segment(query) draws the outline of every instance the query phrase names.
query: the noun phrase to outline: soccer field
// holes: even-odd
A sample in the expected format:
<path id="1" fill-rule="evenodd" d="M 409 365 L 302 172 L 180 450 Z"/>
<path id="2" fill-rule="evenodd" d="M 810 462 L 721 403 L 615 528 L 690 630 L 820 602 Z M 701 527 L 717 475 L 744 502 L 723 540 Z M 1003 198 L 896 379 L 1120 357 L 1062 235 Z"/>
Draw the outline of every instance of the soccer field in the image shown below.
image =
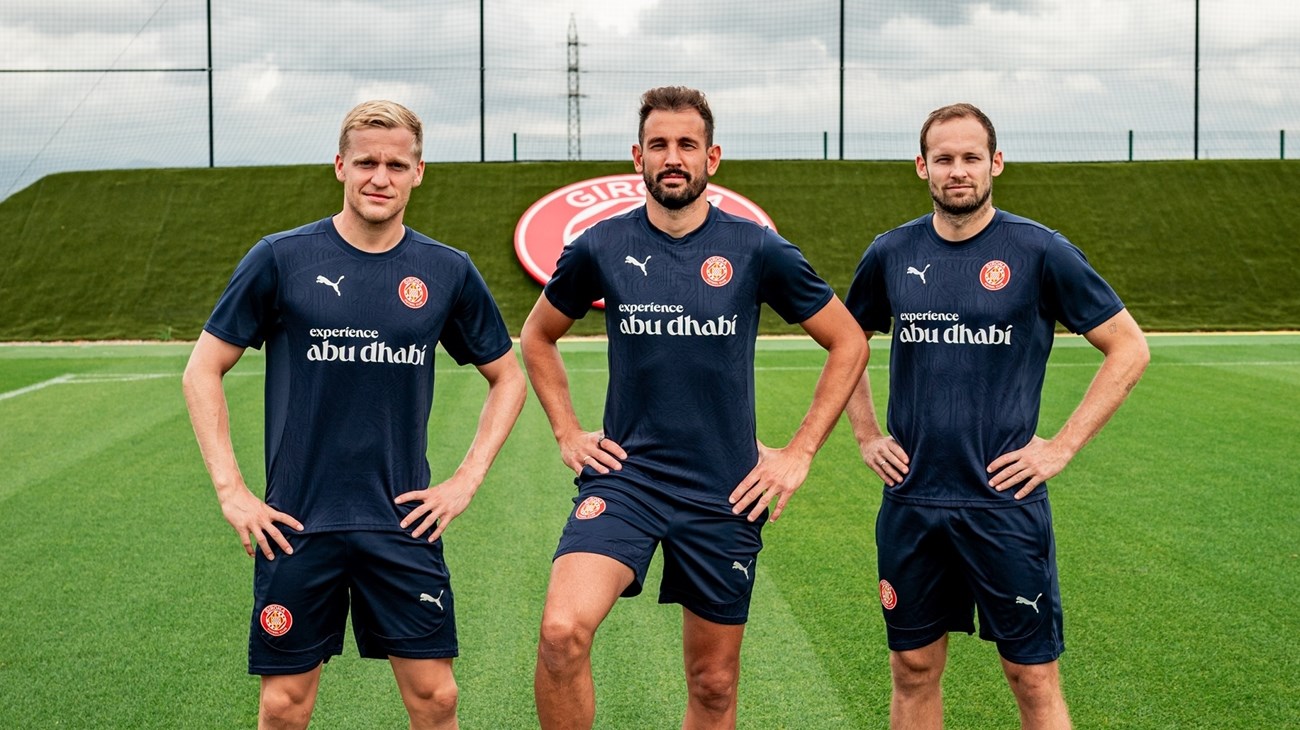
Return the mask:
<path id="1" fill-rule="evenodd" d="M 245 674 L 252 565 L 221 515 L 193 439 L 179 386 L 189 344 L 0 346 L 0 726 L 8 728 L 229 728 L 254 726 L 258 680 Z M 1148 373 L 1112 422 L 1052 484 L 1068 649 L 1062 660 L 1066 698 L 1079 728 L 1300 728 L 1300 334 L 1152 336 Z M 739 725 L 747 729 L 877 728 L 886 726 L 889 680 L 871 534 L 881 486 L 862 464 L 844 418 L 779 523 L 767 527 L 743 658 Z M 469 730 L 535 728 L 531 685 L 536 636 L 550 559 L 574 491 L 540 408 L 532 394 L 519 423 L 473 504 L 446 532 L 446 552 L 454 577 L 460 638 L 461 725 Z M 641 597 L 618 603 L 595 643 L 598 728 L 677 728 L 684 701 L 679 639 L 680 608 L 657 605 L 657 564 Z M 400 728 L 407 722 L 386 662 L 360 661 L 349 637 L 344 655 L 326 665 L 313 728 Z M 783 444 L 805 411 L 824 353 L 805 338 L 761 341 L 757 363 L 760 437 Z M 991 646 L 973 637 L 955 636 L 945 684 L 949 728 L 1015 728 L 1017 715 Z M 470 439 L 486 386 L 472 368 L 454 368 L 441 353 L 429 452 L 436 478 L 457 464 Z M 250 486 L 262 487 L 262 355 L 251 351 L 227 379 L 236 448 Z M 1049 366 L 1040 432 L 1050 436 L 1077 403 L 1101 358 L 1081 337 L 1060 338 Z M 564 343 L 577 409 L 589 429 L 598 426 L 605 385 L 604 342 L 589 340 Z M 888 348 L 877 337 L 870 368 L 878 404 L 886 401 Z"/>

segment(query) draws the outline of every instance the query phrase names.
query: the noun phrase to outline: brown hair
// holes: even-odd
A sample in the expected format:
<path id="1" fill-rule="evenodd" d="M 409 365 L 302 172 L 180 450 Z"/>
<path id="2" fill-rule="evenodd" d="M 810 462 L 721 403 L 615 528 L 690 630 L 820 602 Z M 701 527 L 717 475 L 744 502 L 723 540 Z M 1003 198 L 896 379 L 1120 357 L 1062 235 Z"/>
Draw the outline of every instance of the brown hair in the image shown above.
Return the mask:
<path id="1" fill-rule="evenodd" d="M 983 126 L 987 133 L 990 157 L 996 152 L 997 148 L 996 132 L 991 121 L 981 110 L 969 103 L 958 103 L 941 107 L 931 112 L 923 124 L 920 134 L 920 145 L 921 155 L 924 159 L 927 152 L 927 136 L 929 131 L 934 124 L 961 118 L 974 118 Z"/>
<path id="2" fill-rule="evenodd" d="M 641 96 L 640 121 L 638 131 L 638 140 L 644 143 L 644 129 L 646 121 L 651 112 L 656 110 L 677 112 L 693 110 L 699 113 L 705 124 L 706 145 L 713 145 L 714 123 L 713 116 L 704 94 L 697 90 L 681 86 L 652 88 Z"/>
<path id="3" fill-rule="evenodd" d="M 371 127 L 387 129 L 396 129 L 403 128 L 408 130 L 414 135 L 414 152 L 417 160 L 422 158 L 422 123 L 416 114 L 409 109 L 395 102 L 384 100 L 371 100 L 357 105 L 347 114 L 342 124 L 339 141 L 339 154 L 345 154 L 349 144 L 348 136 L 351 131 Z"/>

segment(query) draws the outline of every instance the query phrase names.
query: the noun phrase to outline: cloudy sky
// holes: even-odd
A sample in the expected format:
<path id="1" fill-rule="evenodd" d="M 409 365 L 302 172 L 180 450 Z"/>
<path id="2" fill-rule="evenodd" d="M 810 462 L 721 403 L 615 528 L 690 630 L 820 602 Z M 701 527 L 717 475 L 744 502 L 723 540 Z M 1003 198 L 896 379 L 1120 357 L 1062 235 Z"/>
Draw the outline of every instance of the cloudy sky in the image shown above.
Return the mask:
<path id="1" fill-rule="evenodd" d="M 953 100 L 977 103 L 993 118 L 1008 160 L 1125 160 L 1132 130 L 1134 159 L 1258 157 L 1300 157 L 1300 4 L 1289 0 L 1200 0 L 1199 138 L 1196 143 L 1196 0 L 845 0 L 843 130 L 841 124 L 839 0 L 484 0 L 484 100 L 480 102 L 478 0 L 212 0 L 212 142 L 210 147 L 206 0 L 4 0 L 0 13 L 0 199 L 61 170 L 169 166 L 244 165 L 329 162 L 335 150 L 338 121 L 353 103 L 378 96 L 404 102 L 424 118 L 428 161 L 563 159 L 568 155 L 567 35 L 571 17 L 579 36 L 581 147 L 583 159 L 625 159 L 635 136 L 637 96 L 651 85 L 688 84 L 706 91 L 714 108 L 725 158 L 838 158 L 861 159 L 911 159 L 917 129 L 928 110 Z"/>

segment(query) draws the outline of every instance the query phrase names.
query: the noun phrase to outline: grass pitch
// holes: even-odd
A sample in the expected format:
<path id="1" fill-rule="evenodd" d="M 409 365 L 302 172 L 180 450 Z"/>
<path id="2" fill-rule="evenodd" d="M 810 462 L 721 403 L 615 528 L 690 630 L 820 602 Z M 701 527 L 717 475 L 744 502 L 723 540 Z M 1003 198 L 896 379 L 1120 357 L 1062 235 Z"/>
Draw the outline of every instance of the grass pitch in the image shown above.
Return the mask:
<path id="1" fill-rule="evenodd" d="M 220 515 L 190 431 L 178 382 L 189 345 L 0 346 L 0 596 L 0 719 L 6 727 L 252 727 L 258 680 L 245 674 L 252 564 Z M 1065 690 L 1078 728 L 1294 728 L 1300 713 L 1300 459 L 1300 335 L 1151 336 L 1153 364 L 1114 422 L 1051 484 L 1066 618 Z M 871 534 L 881 486 L 860 463 L 846 421 L 841 421 L 783 519 L 766 530 L 744 656 L 739 719 L 742 728 L 872 728 L 886 726 L 889 683 Z M 533 656 L 549 561 L 574 492 L 540 409 L 533 398 L 470 510 L 449 527 L 446 552 L 455 577 L 462 655 L 455 666 L 462 691 L 461 721 L 464 728 L 535 728 L 531 691 Z M 619 602 L 599 633 L 594 657 L 600 728 L 676 728 L 684 704 L 679 643 L 680 609 L 656 604 L 657 566 L 643 596 Z M 349 638 L 345 654 L 326 665 L 313 728 L 405 727 L 406 719 L 386 663 L 359 660 Z M 1016 711 L 992 647 L 972 637 L 954 636 L 945 687 L 950 728 L 1016 728 Z M 814 344 L 798 339 L 761 342 L 758 363 L 759 430 L 765 442 L 783 443 L 804 412 L 823 357 Z M 481 377 L 441 360 L 430 451 L 435 474 L 445 473 L 465 451 L 484 391 Z M 262 357 L 251 351 L 227 379 L 237 451 L 249 483 L 260 488 Z M 1049 367 L 1040 433 L 1050 435 L 1068 415 L 1094 373 L 1100 356 L 1079 337 L 1060 340 Z M 605 386 L 604 343 L 586 340 L 564 344 L 578 410 L 589 428 L 597 425 Z M 884 348 L 876 347 L 870 373 L 880 403 L 887 393 Z"/>

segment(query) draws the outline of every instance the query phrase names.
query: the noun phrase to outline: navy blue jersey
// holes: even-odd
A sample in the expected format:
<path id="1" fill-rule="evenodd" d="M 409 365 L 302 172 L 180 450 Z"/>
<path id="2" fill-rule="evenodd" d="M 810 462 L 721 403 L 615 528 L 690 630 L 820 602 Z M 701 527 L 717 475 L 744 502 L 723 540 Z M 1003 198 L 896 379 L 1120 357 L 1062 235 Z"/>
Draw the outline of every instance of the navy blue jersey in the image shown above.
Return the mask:
<path id="1" fill-rule="evenodd" d="M 798 249 L 768 228 L 711 207 L 704 225 L 677 240 L 650 225 L 644 206 L 624 214 L 595 224 L 564 250 L 544 294 L 560 312 L 576 320 L 586 315 L 594 300 L 605 299 L 609 376 L 603 425 L 605 434 L 626 449 L 623 476 L 647 478 L 668 488 L 697 490 L 702 498 L 721 504 L 757 461 L 753 363 L 761 303 L 766 303 L 789 323 L 803 322 L 821 310 L 835 295 L 829 286 L 819 278 Z M 600 478 L 588 468 L 579 480 Z"/>
<path id="2" fill-rule="evenodd" d="M 240 262 L 204 330 L 239 347 L 267 348 L 265 400 L 266 503 L 301 520 L 307 533 L 343 529 L 399 530 L 398 522 L 413 506 L 392 504 L 398 494 L 430 486 L 430 469 L 426 456 L 428 419 L 434 392 L 434 349 L 439 342 L 458 364 L 486 364 L 511 351 L 511 339 L 488 289 L 467 255 L 408 229 L 399 244 L 385 253 L 368 254 L 346 243 L 329 218 L 260 240 Z"/>
<path id="3" fill-rule="evenodd" d="M 1036 433 L 1046 364 L 1058 321 L 1077 334 L 1089 331 L 1122 310 L 1122 302 L 1108 284 L 1092 269 L 1081 251 L 1056 232 L 1037 223 L 999 210 L 989 225 L 974 238 L 958 243 L 946 242 L 934 232 L 931 213 L 877 237 L 863 255 L 845 301 L 864 331 L 889 332 L 892 320 L 888 430 L 910 457 L 909 471 L 901 485 L 885 489 L 886 496 L 914 503 L 952 506 L 1009 503 L 1016 490 L 997 492 L 988 486 L 987 465 L 1002 454 L 1025 446 Z M 1025 499 L 1043 499 L 1047 492 L 1044 484 Z"/>

